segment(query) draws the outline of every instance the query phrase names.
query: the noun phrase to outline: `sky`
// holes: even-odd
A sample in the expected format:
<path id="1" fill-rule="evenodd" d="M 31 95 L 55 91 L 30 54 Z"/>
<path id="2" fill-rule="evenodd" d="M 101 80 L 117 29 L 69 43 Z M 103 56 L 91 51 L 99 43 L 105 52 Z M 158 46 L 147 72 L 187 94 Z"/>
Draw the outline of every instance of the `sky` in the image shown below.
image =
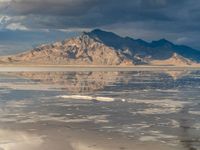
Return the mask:
<path id="1" fill-rule="evenodd" d="M 79 34 L 83 31 L 89 31 L 98 28 L 117 33 L 122 36 L 129 36 L 136 39 L 140 38 L 149 41 L 165 38 L 177 44 L 187 45 L 200 50 L 200 1 L 198 0 L 0 0 L 0 55 L 15 53 L 36 47 L 38 45 L 45 43 L 62 40 Z"/>

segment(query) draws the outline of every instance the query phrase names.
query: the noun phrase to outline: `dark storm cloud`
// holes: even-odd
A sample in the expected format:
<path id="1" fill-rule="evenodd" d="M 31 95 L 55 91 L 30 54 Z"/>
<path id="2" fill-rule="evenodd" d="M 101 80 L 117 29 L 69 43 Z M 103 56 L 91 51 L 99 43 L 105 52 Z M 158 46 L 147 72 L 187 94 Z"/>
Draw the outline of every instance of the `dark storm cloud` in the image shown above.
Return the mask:
<path id="1" fill-rule="evenodd" d="M 23 22 L 28 26 L 48 28 L 48 27 L 53 28 L 83 27 L 91 27 L 100 26 L 122 22 L 145 21 L 154 20 L 169 21 L 177 19 L 169 12 L 177 6 L 182 6 L 186 0 L 131 0 L 124 0 L 126 1 L 118 0 L 55 0 L 14 0 L 10 2 L 5 2 L 1 4 L 1 13 L 12 15 L 12 16 L 23 15 L 27 16 L 27 20 Z"/>
<path id="2" fill-rule="evenodd" d="M 95 4 L 95 0 L 51 0 L 14 0 L 10 2 L 2 2 L 2 7 L 4 7 L 2 10 L 2 12 L 14 15 L 31 15 L 29 14 L 36 15 L 47 15 L 60 16 L 58 15 L 65 16 L 77 16 L 83 14 L 91 7 Z"/>
<path id="3" fill-rule="evenodd" d="M 31 30 L 44 29 L 72 29 L 76 28 L 80 29 L 87 28 L 91 29 L 94 28 L 99 28 L 108 29 L 112 31 L 116 31 L 121 34 L 128 33 L 130 36 L 139 35 L 138 38 L 154 39 L 155 38 L 168 38 L 173 41 L 185 41 L 186 44 L 190 41 L 195 41 L 190 38 L 200 38 L 200 1 L 196 0 L 13 0 L 9 2 L 7 1 L 0 3 L 0 14 L 6 15 L 11 17 L 11 19 L 5 23 L 4 27 L 16 22 L 18 26 L 22 25 Z M 21 19 L 18 19 L 19 16 L 25 16 Z M 12 25 L 11 27 L 15 28 L 16 24 Z M 139 34 L 142 30 L 143 35 Z M 190 43 L 197 45 L 193 42 Z"/>

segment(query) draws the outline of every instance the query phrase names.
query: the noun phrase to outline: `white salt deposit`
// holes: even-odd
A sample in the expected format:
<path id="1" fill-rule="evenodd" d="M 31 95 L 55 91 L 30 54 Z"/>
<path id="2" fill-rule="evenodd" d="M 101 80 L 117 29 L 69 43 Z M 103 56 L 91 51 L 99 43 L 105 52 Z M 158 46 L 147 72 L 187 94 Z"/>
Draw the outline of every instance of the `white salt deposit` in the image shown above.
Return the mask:
<path id="1" fill-rule="evenodd" d="M 90 96 L 76 95 L 62 95 L 60 96 L 56 96 L 59 98 L 70 99 L 85 100 L 94 100 L 104 102 L 111 102 L 115 101 L 115 99 L 110 97 L 94 97 Z"/>

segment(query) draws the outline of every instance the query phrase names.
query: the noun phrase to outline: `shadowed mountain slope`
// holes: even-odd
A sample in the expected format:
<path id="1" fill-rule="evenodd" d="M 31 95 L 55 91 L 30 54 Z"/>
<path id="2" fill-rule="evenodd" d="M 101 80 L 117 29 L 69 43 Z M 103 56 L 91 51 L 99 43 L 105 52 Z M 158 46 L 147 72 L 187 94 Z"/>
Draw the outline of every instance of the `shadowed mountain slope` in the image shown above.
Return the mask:
<path id="1" fill-rule="evenodd" d="M 161 65 L 180 66 L 184 66 L 193 65 L 200 62 L 200 51 L 191 48 L 186 46 L 182 46 L 176 45 L 164 39 L 158 41 L 154 41 L 150 43 L 144 41 L 140 39 L 135 40 L 129 37 L 121 37 L 111 32 L 108 32 L 97 29 L 90 32 L 83 32 L 80 36 L 59 42 L 51 44 L 43 45 L 27 52 L 21 53 L 17 55 L 1 57 L 0 62 L 2 64 L 6 63 L 19 64 L 54 65 L 119 65 L 123 66 L 130 65 Z"/>
<path id="2" fill-rule="evenodd" d="M 93 38 L 97 39 L 103 43 L 111 47 L 114 47 L 115 49 L 125 51 L 123 50 L 129 49 L 133 54 L 138 55 L 144 56 L 147 55 L 151 56 L 154 59 L 166 59 L 174 55 L 174 53 L 175 53 L 193 61 L 200 62 L 200 51 L 194 49 L 187 46 L 180 45 L 176 45 L 169 41 L 165 39 L 161 39 L 157 41 L 153 41 L 149 43 L 141 39 L 135 39 L 128 37 L 123 38 L 111 32 L 108 32 L 97 29 L 96 29 L 91 32 L 87 33 Z"/>

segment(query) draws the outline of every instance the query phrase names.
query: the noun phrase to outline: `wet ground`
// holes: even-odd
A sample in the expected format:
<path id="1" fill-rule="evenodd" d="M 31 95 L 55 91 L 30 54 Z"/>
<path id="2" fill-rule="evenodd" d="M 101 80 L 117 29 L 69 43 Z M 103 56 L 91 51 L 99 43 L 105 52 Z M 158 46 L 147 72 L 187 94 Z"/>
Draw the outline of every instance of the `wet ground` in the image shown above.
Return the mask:
<path id="1" fill-rule="evenodd" d="M 183 150 L 200 150 L 200 71 L 182 70 L 174 70 L 170 71 L 126 71 L 122 72 L 114 71 L 94 72 L 90 71 L 84 72 L 73 71 L 59 72 L 4 72 L 0 73 L 0 150 L 75 150 L 144 150 L 149 149 L 156 150 L 174 150 L 178 149 Z"/>

